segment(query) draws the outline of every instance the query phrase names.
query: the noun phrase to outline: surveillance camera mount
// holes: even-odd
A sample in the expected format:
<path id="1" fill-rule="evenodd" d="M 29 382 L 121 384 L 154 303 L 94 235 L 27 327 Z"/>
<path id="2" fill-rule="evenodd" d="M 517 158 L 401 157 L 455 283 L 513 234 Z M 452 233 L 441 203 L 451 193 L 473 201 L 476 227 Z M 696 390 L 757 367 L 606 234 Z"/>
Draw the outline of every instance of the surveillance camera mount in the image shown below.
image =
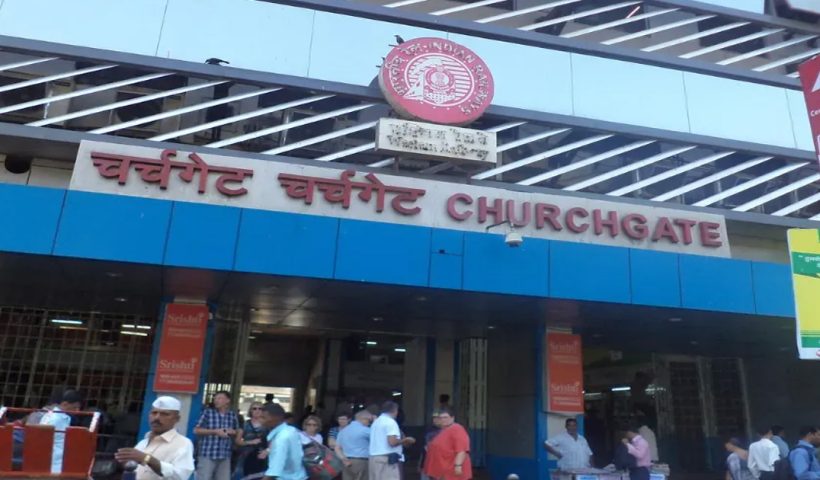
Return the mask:
<path id="1" fill-rule="evenodd" d="M 511 230 L 515 229 L 514 225 L 509 221 L 511 220 L 505 220 L 501 222 L 500 222 L 490 225 L 485 228 L 485 231 L 488 232 L 493 228 L 500 226 L 505 224 L 509 226 Z"/>

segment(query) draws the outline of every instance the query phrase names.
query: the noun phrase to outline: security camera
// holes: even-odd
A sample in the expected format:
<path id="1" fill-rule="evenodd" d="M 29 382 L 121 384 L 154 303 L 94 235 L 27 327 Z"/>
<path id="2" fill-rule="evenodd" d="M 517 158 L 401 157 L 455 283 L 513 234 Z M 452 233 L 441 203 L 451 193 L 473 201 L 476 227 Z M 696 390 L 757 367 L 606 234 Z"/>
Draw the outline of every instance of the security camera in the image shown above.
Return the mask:
<path id="1" fill-rule="evenodd" d="M 507 233 L 505 237 L 505 243 L 510 247 L 519 247 L 523 243 L 523 239 L 522 235 L 514 231 L 510 231 L 512 232 Z"/>

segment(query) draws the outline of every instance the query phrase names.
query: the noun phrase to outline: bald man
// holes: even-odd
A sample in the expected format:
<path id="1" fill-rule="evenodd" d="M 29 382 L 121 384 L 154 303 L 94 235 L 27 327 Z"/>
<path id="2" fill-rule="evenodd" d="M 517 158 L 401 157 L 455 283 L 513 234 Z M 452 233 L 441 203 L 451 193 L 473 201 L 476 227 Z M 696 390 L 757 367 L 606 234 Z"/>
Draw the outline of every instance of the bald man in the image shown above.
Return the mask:
<path id="1" fill-rule="evenodd" d="M 150 431 L 143 440 L 138 443 L 135 448 L 119 449 L 115 455 L 116 460 L 122 463 L 133 461 L 140 465 L 136 471 L 136 480 L 188 480 L 194 470 L 193 444 L 189 439 L 177 432 L 174 428 L 180 419 L 181 402 L 177 399 L 169 396 L 161 396 L 154 401 L 149 416 Z"/>

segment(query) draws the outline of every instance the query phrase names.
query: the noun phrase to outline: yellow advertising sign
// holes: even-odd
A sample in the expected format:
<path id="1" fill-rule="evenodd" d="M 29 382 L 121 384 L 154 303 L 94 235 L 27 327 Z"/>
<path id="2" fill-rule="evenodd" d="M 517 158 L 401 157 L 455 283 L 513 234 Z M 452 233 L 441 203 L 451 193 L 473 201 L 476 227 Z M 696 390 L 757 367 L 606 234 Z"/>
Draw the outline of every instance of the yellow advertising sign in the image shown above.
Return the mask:
<path id="1" fill-rule="evenodd" d="M 820 229 L 792 229 L 787 232 L 790 253 L 797 322 L 797 338 L 799 355 L 801 359 L 807 359 L 820 360 Z"/>

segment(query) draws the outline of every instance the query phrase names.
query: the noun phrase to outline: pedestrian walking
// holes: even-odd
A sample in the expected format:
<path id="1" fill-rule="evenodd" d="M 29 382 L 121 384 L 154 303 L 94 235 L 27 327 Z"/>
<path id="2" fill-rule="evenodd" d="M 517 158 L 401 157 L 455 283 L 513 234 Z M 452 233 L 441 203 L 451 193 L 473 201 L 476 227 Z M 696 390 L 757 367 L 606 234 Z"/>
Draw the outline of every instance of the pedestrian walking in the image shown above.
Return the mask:
<path id="1" fill-rule="evenodd" d="M 263 406 L 262 423 L 271 431 L 268 435 L 268 448 L 264 453 L 267 457 L 268 467 L 265 473 L 265 480 L 306 480 L 308 476 L 303 465 L 303 452 L 299 430 L 285 422 L 285 410 L 278 404 L 270 403 Z"/>
<path id="2" fill-rule="evenodd" d="M 740 439 L 733 437 L 728 440 L 724 445 L 726 450 L 729 454 L 726 461 L 727 470 L 729 476 L 728 480 L 753 480 L 754 477 L 748 467 L 748 453 Z"/>
<path id="3" fill-rule="evenodd" d="M 239 428 L 236 414 L 230 409 L 231 395 L 225 391 L 220 391 L 213 396 L 213 407 L 205 409 L 195 426 L 194 432 L 199 438 L 197 465 L 197 480 L 230 480 L 232 448 Z"/>
<path id="4" fill-rule="evenodd" d="M 263 404 L 259 402 L 253 402 L 249 408 L 247 420 L 236 439 L 236 444 L 239 448 L 236 468 L 233 476 L 234 480 L 255 480 L 263 477 L 267 466 L 267 460 L 263 455 L 260 459 L 260 453 L 267 448 L 267 440 L 268 430 L 262 421 L 262 414 Z"/>
<path id="5" fill-rule="evenodd" d="M 342 412 L 337 416 L 336 421 L 336 426 L 330 428 L 328 435 L 327 444 L 331 449 L 335 449 L 339 433 L 350 424 L 351 420 L 350 414 L 346 412 Z"/>
<path id="6" fill-rule="evenodd" d="M 396 419 L 399 413 L 399 407 L 395 402 L 387 401 L 381 406 L 382 413 L 375 421 L 371 428 L 371 436 L 369 456 L 368 475 L 370 480 L 401 480 L 400 463 L 403 459 L 403 448 L 415 444 L 415 439 L 411 437 L 403 437 Z"/>
<path id="7" fill-rule="evenodd" d="M 773 435 L 769 426 L 758 431 L 760 436 L 760 440 L 751 444 L 749 448 L 749 454 L 748 465 L 751 472 L 755 479 L 762 480 L 773 480 L 775 463 L 780 459 L 780 453 L 778 447 L 771 439 Z"/>
<path id="8" fill-rule="evenodd" d="M 309 445 L 314 442 L 320 445 L 323 445 L 323 438 L 320 432 L 322 428 L 322 421 L 317 415 L 309 415 L 304 420 L 302 426 L 301 442 L 303 446 Z"/>
<path id="9" fill-rule="evenodd" d="M 441 429 L 439 418 L 439 410 L 434 410 L 432 417 L 432 425 L 425 434 L 425 439 L 424 448 L 419 459 L 419 469 L 421 480 L 434 480 L 423 472 L 426 463 L 430 442 L 440 433 Z"/>
<path id="10" fill-rule="evenodd" d="M 178 399 L 168 396 L 160 396 L 152 404 L 152 408 L 148 416 L 150 431 L 134 448 L 121 448 L 115 454 L 116 460 L 122 463 L 132 461 L 137 463 L 136 480 L 188 480 L 194 470 L 194 450 L 193 443 L 186 437 L 178 433 L 174 428 L 180 420 L 181 403 Z"/>
<path id="11" fill-rule="evenodd" d="M 461 425 L 455 422 L 455 415 L 451 407 L 440 407 L 439 411 L 438 420 L 440 431 L 432 440 L 429 445 L 425 465 L 424 472 L 429 478 L 439 480 L 472 480 L 472 469 L 470 457 L 470 440 L 466 429 Z"/>
<path id="12" fill-rule="evenodd" d="M 780 458 L 782 459 L 788 457 L 789 453 L 789 449 L 787 441 L 785 439 L 785 428 L 779 425 L 774 425 L 769 429 L 772 433 L 772 442 L 776 444 L 779 450 Z"/>
<path id="13" fill-rule="evenodd" d="M 649 468 L 652 462 L 651 457 L 651 451 L 649 443 L 640 435 L 639 431 L 640 427 L 636 424 L 629 427 L 622 441 L 627 448 L 628 454 L 635 458 L 635 466 L 629 469 L 630 480 L 649 480 L 650 476 Z"/>
<path id="14" fill-rule="evenodd" d="M 815 450 L 820 444 L 820 433 L 816 427 L 812 426 L 801 427 L 800 432 L 801 437 L 796 446 L 788 455 L 793 475 L 796 480 L 820 480 L 820 464 L 815 454 Z"/>
<path id="15" fill-rule="evenodd" d="M 370 446 L 371 430 L 370 426 L 373 420 L 372 414 L 365 409 L 356 413 L 353 421 L 339 433 L 336 443 L 335 451 L 344 464 L 344 469 L 342 475 L 342 480 L 368 480 L 368 474 L 369 452 Z"/>

